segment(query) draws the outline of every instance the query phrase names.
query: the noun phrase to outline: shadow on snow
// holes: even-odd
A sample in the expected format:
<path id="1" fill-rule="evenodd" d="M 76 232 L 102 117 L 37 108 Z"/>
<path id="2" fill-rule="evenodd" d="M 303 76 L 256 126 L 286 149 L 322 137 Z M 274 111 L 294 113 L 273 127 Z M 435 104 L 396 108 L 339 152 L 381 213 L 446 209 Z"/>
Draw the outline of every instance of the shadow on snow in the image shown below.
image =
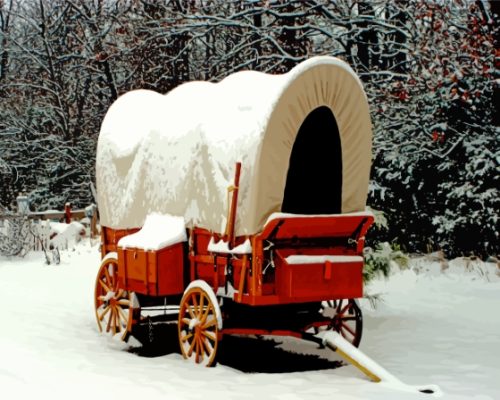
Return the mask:
<path id="1" fill-rule="evenodd" d="M 296 353 L 277 347 L 283 343 L 278 339 L 272 339 L 250 336 L 233 336 L 227 335 L 219 344 L 218 363 L 241 371 L 245 373 L 283 373 L 333 369 L 343 366 L 343 362 L 328 360 L 317 355 Z M 133 347 L 128 351 L 142 357 L 159 357 L 168 354 L 180 354 L 177 336 L 177 324 L 155 325 L 151 336 L 148 327 L 142 327 L 135 332 L 135 337 L 143 346 Z"/>

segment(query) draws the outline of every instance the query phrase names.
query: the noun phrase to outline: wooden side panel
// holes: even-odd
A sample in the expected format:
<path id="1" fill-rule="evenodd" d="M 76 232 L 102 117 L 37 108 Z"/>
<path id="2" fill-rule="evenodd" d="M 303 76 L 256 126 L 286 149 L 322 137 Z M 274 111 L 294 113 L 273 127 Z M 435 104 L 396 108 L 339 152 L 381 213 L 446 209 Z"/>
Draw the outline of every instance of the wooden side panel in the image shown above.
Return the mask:
<path id="1" fill-rule="evenodd" d="M 226 280 L 231 280 L 234 288 L 240 287 L 241 271 L 244 261 L 248 267 L 244 272 L 248 277 L 250 273 L 248 256 L 240 255 L 233 256 L 229 254 L 209 252 L 207 248 L 212 237 L 216 242 L 222 239 L 222 236 L 200 228 L 196 228 L 191 231 L 192 236 L 191 241 L 190 258 L 194 269 L 192 279 L 201 279 L 205 281 L 217 292 L 217 288 L 226 286 Z M 248 237 L 240 236 L 235 239 L 235 247 L 243 243 Z M 243 286 L 246 290 L 248 286 L 245 280 Z"/>
<path id="2" fill-rule="evenodd" d="M 155 296 L 164 296 L 181 294 L 184 289 L 184 244 L 180 243 L 155 251 L 146 251 L 141 249 L 131 248 L 125 249 L 118 247 L 118 273 L 120 282 L 123 288 L 141 294 Z"/>
<path id="3" fill-rule="evenodd" d="M 156 283 L 157 283 L 159 295 L 170 295 L 183 293 L 185 285 L 184 284 L 184 254 L 183 243 L 176 244 L 178 245 L 171 246 L 158 253 L 157 268 L 157 278 L 154 277 Z"/>
<path id="4" fill-rule="evenodd" d="M 362 274 L 363 266 L 363 262 L 330 262 L 310 264 L 288 264 L 278 250 L 275 262 L 276 266 L 276 294 L 284 299 L 288 298 L 294 302 L 303 298 L 316 298 L 317 300 L 351 298 L 358 298 L 363 296 L 363 278 Z"/>
<path id="5" fill-rule="evenodd" d="M 102 227 L 101 232 L 101 256 L 103 257 L 110 252 L 117 252 L 117 244 L 119 240 L 123 237 L 137 232 L 141 228 L 122 229 L 118 230 L 106 227 Z"/>

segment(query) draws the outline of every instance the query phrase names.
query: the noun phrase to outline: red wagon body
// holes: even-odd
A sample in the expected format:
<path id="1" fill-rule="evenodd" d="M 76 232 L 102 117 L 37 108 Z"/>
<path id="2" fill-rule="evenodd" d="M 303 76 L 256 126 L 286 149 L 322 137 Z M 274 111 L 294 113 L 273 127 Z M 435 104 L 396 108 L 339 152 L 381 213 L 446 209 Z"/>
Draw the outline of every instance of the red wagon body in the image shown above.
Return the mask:
<path id="1" fill-rule="evenodd" d="M 117 311 L 115 321 L 101 329 L 119 333 L 125 338 L 142 324 L 155 318 L 141 316 L 141 303 L 156 307 L 163 304 L 178 303 L 189 283 L 204 281 L 218 299 L 212 306 L 222 310 L 224 323 L 212 336 L 218 341 L 226 334 L 271 334 L 304 337 L 310 329 L 326 328 L 340 330 L 352 344 L 358 345 L 361 338 L 361 313 L 353 299 L 363 296 L 363 258 L 364 236 L 374 217 L 367 212 L 354 215 L 306 216 L 279 215 L 269 221 L 262 232 L 252 237 L 236 237 L 235 250 L 247 241 L 251 241 L 251 253 L 238 254 L 210 251 L 210 242 L 218 242 L 221 236 L 199 228 L 188 230 L 189 240 L 157 250 L 119 247 L 117 240 L 127 232 L 113 232 L 107 228 L 103 228 L 103 254 L 116 250 L 117 256 L 112 265 L 116 272 L 116 287 L 111 290 L 122 297 L 115 304 L 125 309 Z M 96 286 L 96 306 L 98 317 L 106 308 L 105 293 L 99 292 L 102 288 L 99 282 L 107 278 L 102 268 Z M 142 300 L 137 305 L 129 298 L 131 293 Z M 211 350 L 203 354 L 212 361 L 211 353 L 215 347 L 212 342 Z M 192 296 L 185 305 L 194 309 L 200 304 L 191 304 Z M 331 308 L 330 315 L 325 315 L 324 308 Z M 109 271 L 110 265 L 105 259 L 104 265 Z M 166 322 L 165 314 L 157 320 Z M 283 314 L 280 306 L 288 307 Z M 179 316 L 179 328 L 184 317 Z M 180 332 L 181 348 L 183 336 Z M 144 306 L 142 313 L 148 310 Z M 207 310 L 205 303 L 203 313 Z"/>

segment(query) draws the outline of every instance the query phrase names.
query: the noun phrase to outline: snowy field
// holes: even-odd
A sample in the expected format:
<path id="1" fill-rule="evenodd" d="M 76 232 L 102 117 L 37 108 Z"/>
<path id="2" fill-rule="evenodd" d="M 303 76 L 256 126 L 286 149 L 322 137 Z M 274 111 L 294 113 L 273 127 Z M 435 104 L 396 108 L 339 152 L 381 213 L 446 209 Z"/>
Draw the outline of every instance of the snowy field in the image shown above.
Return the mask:
<path id="1" fill-rule="evenodd" d="M 3 307 L 0 333 L 0 399 L 46 398 L 57 399 L 277 399 L 421 399 L 434 397 L 424 394 L 410 394 L 370 382 L 354 367 L 339 363 L 339 358 L 329 350 L 318 350 L 315 345 L 291 339 L 279 338 L 260 340 L 249 338 L 226 338 L 223 358 L 216 368 L 201 368 L 186 361 L 176 351 L 176 337 L 166 337 L 154 350 L 144 351 L 136 341 L 125 345 L 103 337 L 98 333 L 93 310 L 93 287 L 100 257 L 96 246 L 91 247 L 87 239 L 73 250 L 61 252 L 61 265 L 45 265 L 43 253 L 32 253 L 23 259 L 0 259 L 0 303 Z M 443 392 L 442 399 L 500 399 L 500 279 L 496 264 L 467 264 L 462 260 L 451 262 L 443 274 L 440 263 L 416 259 L 412 261 L 412 270 L 394 273 L 389 280 L 379 280 L 370 287 L 371 293 L 381 293 L 384 299 L 373 309 L 367 301 L 362 304 L 365 323 L 361 349 L 407 384 L 437 384 Z"/>

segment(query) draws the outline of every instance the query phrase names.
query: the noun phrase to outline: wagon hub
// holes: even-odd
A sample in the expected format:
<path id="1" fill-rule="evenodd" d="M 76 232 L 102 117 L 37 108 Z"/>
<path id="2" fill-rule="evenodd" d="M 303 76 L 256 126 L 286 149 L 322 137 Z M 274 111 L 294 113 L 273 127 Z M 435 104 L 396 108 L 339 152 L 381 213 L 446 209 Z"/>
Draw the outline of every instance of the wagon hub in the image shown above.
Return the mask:
<path id="1" fill-rule="evenodd" d="M 342 319 L 338 316 L 336 316 L 332 318 L 331 325 L 334 330 L 338 332 L 339 332 L 342 326 Z"/>
<path id="2" fill-rule="evenodd" d="M 115 306 L 117 301 L 117 297 L 119 297 L 120 296 L 116 296 L 115 292 L 111 290 L 109 290 L 104 296 L 100 296 L 100 299 L 105 307 L 110 306 L 108 305 Z"/>
<path id="3" fill-rule="evenodd" d="M 198 318 L 194 318 L 190 320 L 189 325 L 189 331 L 191 332 L 195 331 L 197 334 L 200 330 L 200 326 L 201 322 Z"/>

